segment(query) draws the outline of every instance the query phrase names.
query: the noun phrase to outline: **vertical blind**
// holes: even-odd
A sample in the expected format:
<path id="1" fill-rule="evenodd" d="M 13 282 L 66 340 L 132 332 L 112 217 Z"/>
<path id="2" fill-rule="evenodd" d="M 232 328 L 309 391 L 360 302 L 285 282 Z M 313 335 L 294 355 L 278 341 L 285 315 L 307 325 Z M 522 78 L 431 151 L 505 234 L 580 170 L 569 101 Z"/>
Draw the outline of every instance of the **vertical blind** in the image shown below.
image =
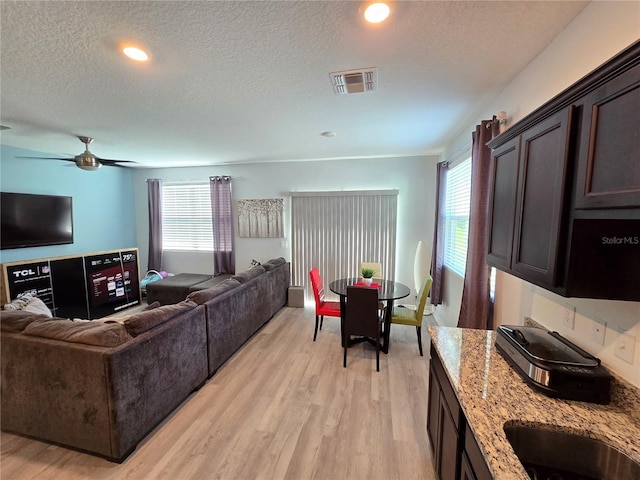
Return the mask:
<path id="1" fill-rule="evenodd" d="M 310 301 L 313 297 L 309 282 L 309 271 L 314 267 L 318 268 L 322 277 L 327 297 L 333 296 L 329 289 L 329 283 L 337 278 L 359 276 L 359 262 L 378 262 L 382 264 L 382 276 L 387 279 L 395 279 L 396 232 L 398 191 L 393 189 L 383 191 L 317 192 L 291 192 L 291 217 L 292 282 L 297 285 L 305 285 L 305 297 Z"/>
<path id="2" fill-rule="evenodd" d="M 449 169 L 447 173 L 445 200 L 445 234 L 444 265 L 464 278 L 467 253 L 470 205 L 471 171 L 471 160 L 470 158 Z"/>
<path id="3" fill-rule="evenodd" d="M 213 239 L 211 215 L 210 188 L 208 183 L 191 183 L 187 184 L 162 184 L 162 232 L 163 250 L 206 251 L 213 251 Z"/>

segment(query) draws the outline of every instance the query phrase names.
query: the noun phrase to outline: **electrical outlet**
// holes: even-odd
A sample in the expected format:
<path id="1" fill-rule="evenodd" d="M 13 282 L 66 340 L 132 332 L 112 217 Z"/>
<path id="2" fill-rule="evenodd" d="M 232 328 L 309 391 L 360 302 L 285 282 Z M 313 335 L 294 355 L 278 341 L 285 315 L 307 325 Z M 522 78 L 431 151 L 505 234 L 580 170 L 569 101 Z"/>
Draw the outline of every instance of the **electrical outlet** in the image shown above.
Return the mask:
<path id="1" fill-rule="evenodd" d="M 576 307 L 566 304 L 563 308 L 563 325 L 567 328 L 573 330 L 574 328 L 575 317 Z"/>
<path id="2" fill-rule="evenodd" d="M 600 319 L 594 318 L 593 320 L 591 334 L 591 340 L 595 343 L 599 345 L 604 346 L 605 335 L 606 327 L 606 322 Z"/>
<path id="3" fill-rule="evenodd" d="M 620 337 L 616 340 L 615 351 L 615 355 L 630 364 L 633 364 L 635 349 L 636 337 L 628 333 L 620 331 Z"/>

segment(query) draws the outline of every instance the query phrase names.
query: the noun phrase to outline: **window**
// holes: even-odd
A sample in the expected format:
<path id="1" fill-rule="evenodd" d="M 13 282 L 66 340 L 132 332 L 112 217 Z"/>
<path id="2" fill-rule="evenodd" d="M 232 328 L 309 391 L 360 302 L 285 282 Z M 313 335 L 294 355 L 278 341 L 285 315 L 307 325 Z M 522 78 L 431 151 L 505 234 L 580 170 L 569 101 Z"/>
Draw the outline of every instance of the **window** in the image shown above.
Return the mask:
<path id="1" fill-rule="evenodd" d="M 450 169 L 447 173 L 445 200 L 445 232 L 444 265 L 464 278 L 467 253 L 470 207 L 471 162 L 470 158 Z"/>
<path id="2" fill-rule="evenodd" d="M 210 188 L 208 183 L 188 184 L 163 184 L 162 191 L 162 230 L 163 250 L 200 251 L 213 251 L 213 238 Z"/>
<path id="3" fill-rule="evenodd" d="M 314 267 L 318 267 L 323 278 L 325 293 L 329 298 L 335 296 L 329 289 L 330 282 L 338 278 L 359 276 L 359 265 L 362 261 L 381 263 L 384 278 L 393 280 L 395 276 L 396 239 L 398 190 L 374 191 L 304 192 L 291 192 L 291 227 L 292 283 L 300 285 L 309 285 L 309 271 Z M 313 299 L 311 289 L 307 287 L 306 294 L 308 301 Z"/>

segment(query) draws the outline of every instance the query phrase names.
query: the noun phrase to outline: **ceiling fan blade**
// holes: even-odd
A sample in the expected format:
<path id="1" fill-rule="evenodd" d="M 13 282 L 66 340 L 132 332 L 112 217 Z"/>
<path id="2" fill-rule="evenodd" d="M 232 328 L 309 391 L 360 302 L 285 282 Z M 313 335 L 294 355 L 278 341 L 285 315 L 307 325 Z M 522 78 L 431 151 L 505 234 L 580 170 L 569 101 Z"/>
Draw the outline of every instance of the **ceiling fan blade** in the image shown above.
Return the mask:
<path id="1" fill-rule="evenodd" d="M 122 163 L 138 163 L 134 161 L 121 160 L 107 159 L 98 158 L 98 159 L 103 165 L 110 166 L 120 166 L 117 164 Z"/>
<path id="2" fill-rule="evenodd" d="M 75 162 L 75 159 L 71 158 L 48 157 L 33 157 L 21 156 L 17 156 L 14 158 L 34 159 L 53 160 L 59 160 L 66 161 Z"/>

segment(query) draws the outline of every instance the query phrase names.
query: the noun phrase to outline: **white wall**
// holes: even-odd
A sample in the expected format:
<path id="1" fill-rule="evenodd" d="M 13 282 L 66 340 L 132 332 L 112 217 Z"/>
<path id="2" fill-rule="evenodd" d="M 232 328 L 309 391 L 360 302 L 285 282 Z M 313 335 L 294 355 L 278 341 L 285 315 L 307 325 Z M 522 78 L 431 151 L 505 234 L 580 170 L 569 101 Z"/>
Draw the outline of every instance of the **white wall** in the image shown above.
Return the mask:
<path id="1" fill-rule="evenodd" d="M 230 175 L 233 179 L 232 189 L 234 199 L 285 198 L 285 239 L 236 238 L 236 271 L 242 271 L 248 267 L 253 258 L 261 262 L 281 255 L 290 261 L 290 206 L 288 191 L 370 190 L 399 189 L 398 205 L 399 209 L 396 268 L 396 280 L 413 287 L 413 266 L 415 251 L 419 240 L 424 240 L 431 246 L 433 236 L 435 189 L 435 167 L 438 157 L 425 157 L 417 157 L 353 160 L 284 162 L 171 169 L 155 169 L 139 170 L 134 173 L 134 182 L 138 243 L 141 254 L 141 268 L 146 270 L 148 250 L 148 239 L 147 178 L 160 178 L 164 181 L 207 181 L 210 175 Z M 165 254 L 163 268 L 170 272 L 210 273 L 214 270 L 211 254 L 181 252 Z"/>
<path id="2" fill-rule="evenodd" d="M 479 121 L 502 110 L 507 111 L 509 124 L 516 122 L 640 38 L 640 2 L 591 2 L 553 42 L 508 85 L 476 120 L 464 130 L 448 147 L 441 158 L 445 159 L 469 142 L 471 132 Z M 586 299 L 564 298 L 533 286 L 510 275 L 499 272 L 496 288 L 496 319 L 499 324 L 522 324 L 524 316 L 529 316 L 550 329 L 558 331 L 591 353 L 601 358 L 604 364 L 634 384 L 640 387 L 640 302 L 621 302 Z M 633 363 L 629 364 L 614 355 L 614 350 L 623 331 L 635 337 L 635 354 Z M 594 343 L 589 336 L 596 317 L 607 322 L 604 347 Z M 562 315 L 564 305 L 576 306 L 577 311 L 575 329 L 570 330 L 563 326 Z M 451 302 L 460 302 L 461 282 L 449 281 L 444 285 Z M 448 324 L 452 321 L 451 308 L 437 308 L 438 321 Z"/>

